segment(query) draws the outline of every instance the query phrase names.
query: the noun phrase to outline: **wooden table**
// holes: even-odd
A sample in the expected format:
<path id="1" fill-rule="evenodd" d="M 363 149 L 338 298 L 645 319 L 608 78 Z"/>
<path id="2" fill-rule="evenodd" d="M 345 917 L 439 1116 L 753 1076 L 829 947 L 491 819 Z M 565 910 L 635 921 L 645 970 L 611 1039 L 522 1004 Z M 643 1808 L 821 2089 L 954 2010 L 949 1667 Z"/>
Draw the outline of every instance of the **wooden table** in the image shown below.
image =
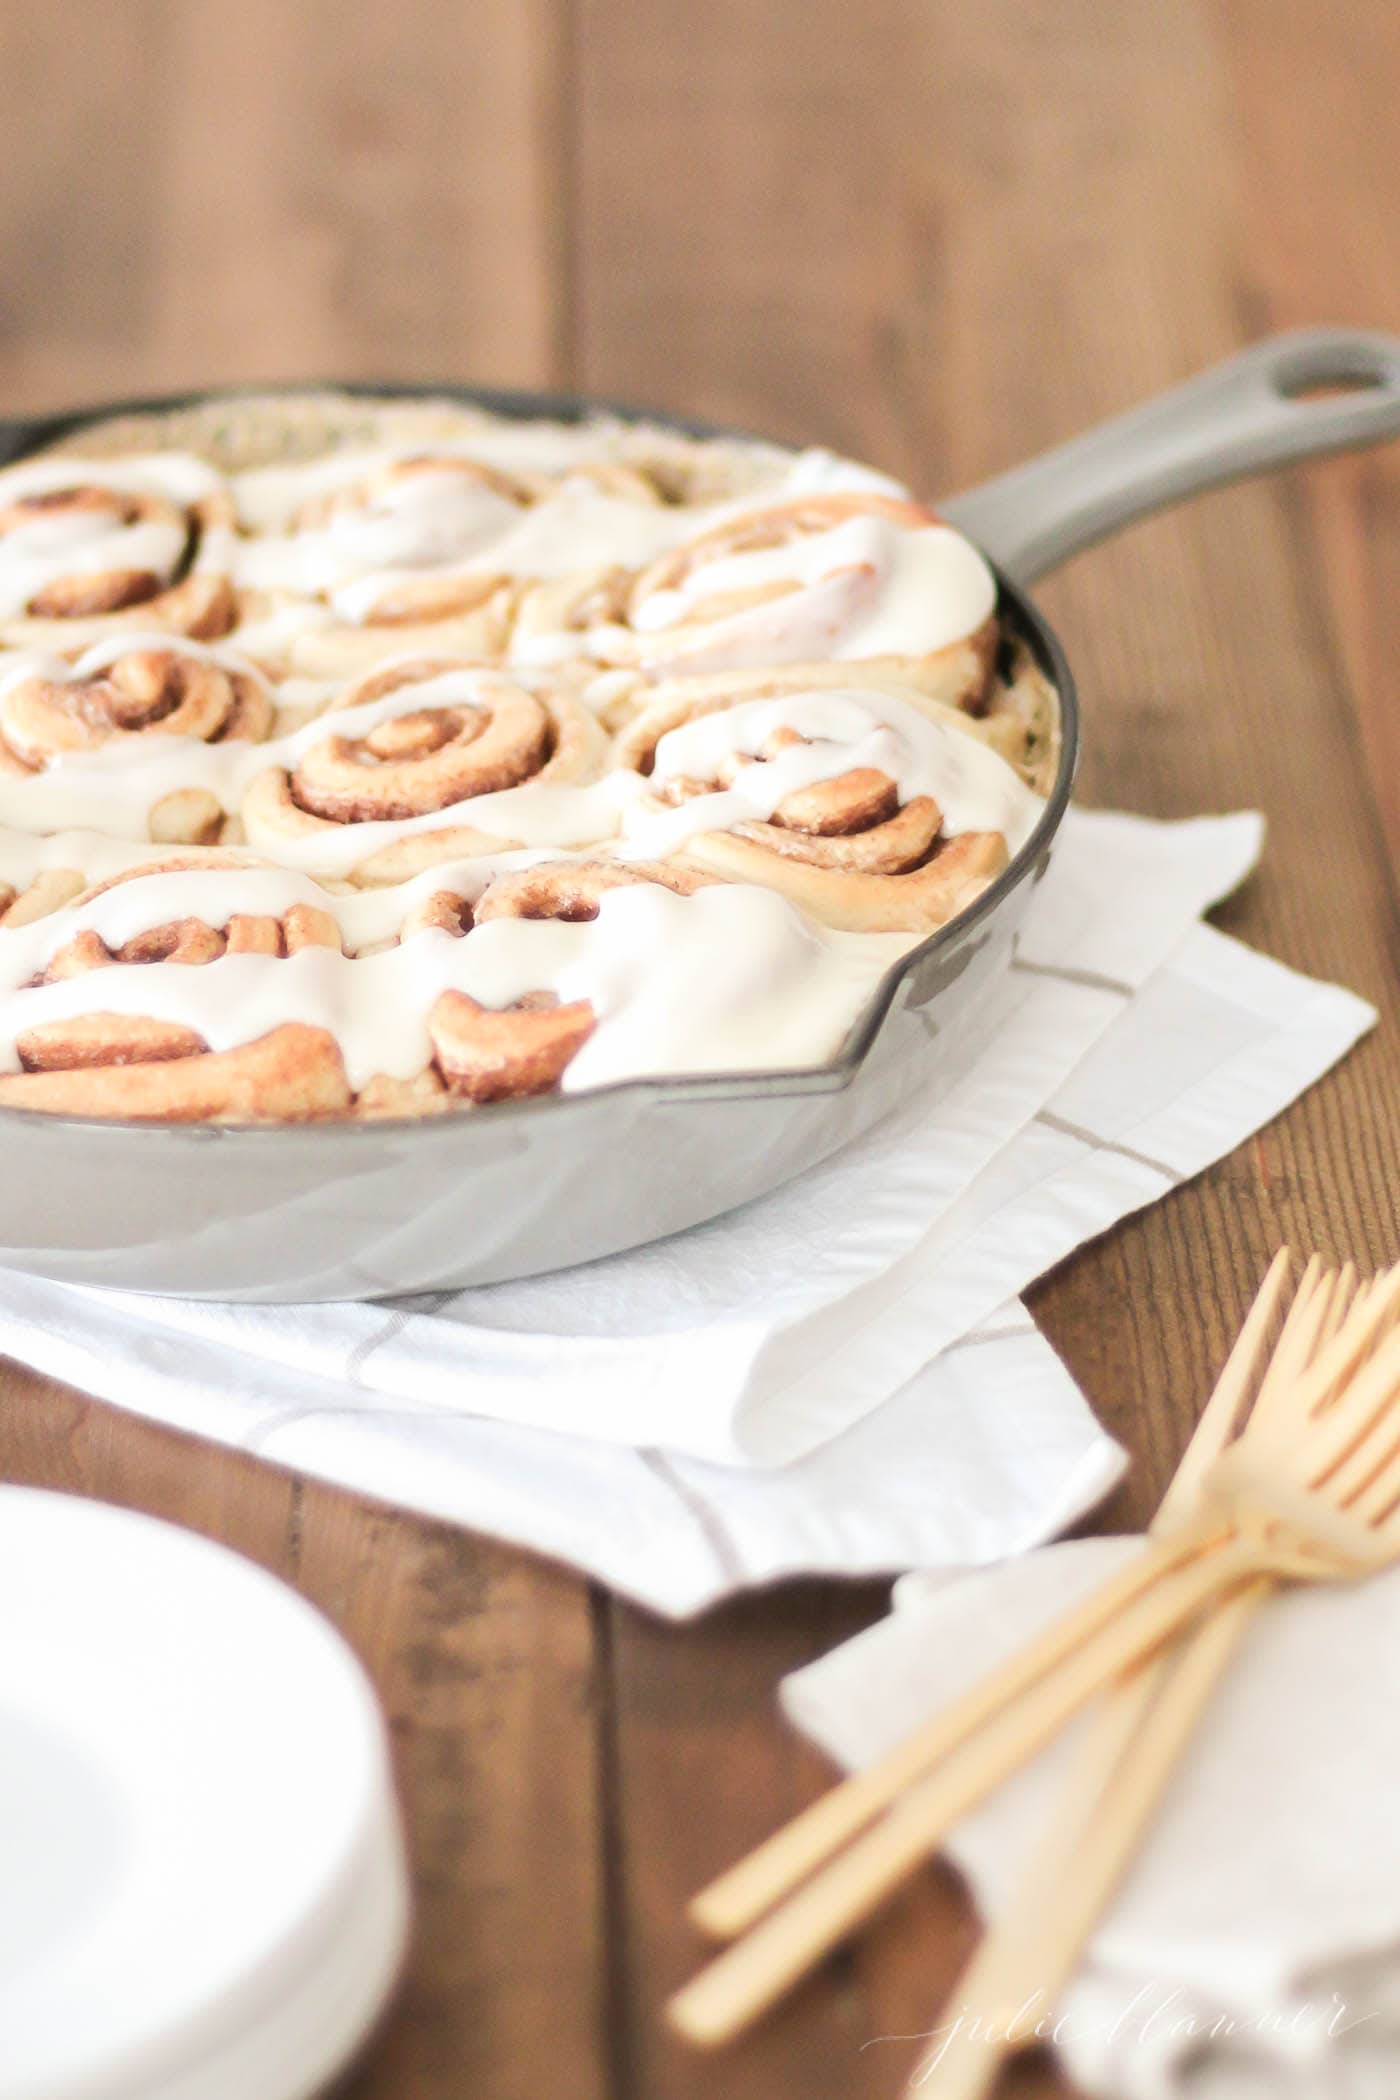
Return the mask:
<path id="1" fill-rule="evenodd" d="M 936 494 L 1002 467 L 1274 327 L 1319 320 L 1400 327 L 1400 204 L 1393 155 L 1400 12 L 1378 0 L 649 0 L 420 0 L 419 6 L 51 0 L 7 9 L 0 81 L 0 220 L 5 256 L 0 405 L 21 408 L 204 381 L 333 374 L 559 384 L 671 407 L 865 454 Z M 698 1951 L 680 1920 L 685 1894 L 808 1797 L 827 1775 L 775 1720 L 774 1681 L 881 1611 L 879 1586 L 792 1585 L 674 1630 L 520 1554 L 132 1420 L 15 1367 L 4 1375 L 0 1470 L 169 1515 L 252 1554 L 323 1606 L 366 1658 L 391 1715 L 417 1858 L 418 1938 L 402 2002 L 349 2088 L 356 2100 L 690 2100 L 857 2100 L 894 2094 L 914 2048 L 875 2038 L 924 2029 L 970 1932 L 956 1890 L 932 1875 L 746 2046 L 719 2063 L 689 2058 L 660 2031 L 656 2008 Z M 1344 1066 L 1240 1153 L 1068 1264 L 1035 1294 L 1036 1315 L 1137 1463 L 1104 1522 L 1137 1523 L 1162 1484 L 1252 1281 L 1281 1237 L 1374 1261 L 1397 1253 L 1396 853 L 1400 832 L 1400 451 L 1219 495 L 1097 551 L 1043 591 L 1081 673 L 1089 742 L 1083 798 L 1164 815 L 1259 805 L 1273 826 L 1265 865 L 1220 923 L 1296 966 L 1342 980 L 1378 1003 L 1382 1027 Z M 1059 2090 L 1034 2063 L 1009 2082 L 1020 2093 Z"/>

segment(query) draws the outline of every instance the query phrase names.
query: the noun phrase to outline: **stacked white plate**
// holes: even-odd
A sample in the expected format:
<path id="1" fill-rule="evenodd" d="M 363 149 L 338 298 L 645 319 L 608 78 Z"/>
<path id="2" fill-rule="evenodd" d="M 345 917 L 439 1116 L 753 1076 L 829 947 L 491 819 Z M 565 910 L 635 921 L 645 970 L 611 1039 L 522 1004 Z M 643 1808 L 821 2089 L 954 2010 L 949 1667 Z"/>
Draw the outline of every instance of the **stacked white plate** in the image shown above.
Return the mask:
<path id="1" fill-rule="evenodd" d="M 408 1909 L 403 1849 L 382 1721 L 364 1672 L 336 1632 L 299 1597 L 249 1562 L 177 1528 L 103 1505 L 27 1489 L 0 1488 L 0 2095 L 3 2100 L 301 2100 L 342 2067 L 382 2009 L 403 1957 Z"/>

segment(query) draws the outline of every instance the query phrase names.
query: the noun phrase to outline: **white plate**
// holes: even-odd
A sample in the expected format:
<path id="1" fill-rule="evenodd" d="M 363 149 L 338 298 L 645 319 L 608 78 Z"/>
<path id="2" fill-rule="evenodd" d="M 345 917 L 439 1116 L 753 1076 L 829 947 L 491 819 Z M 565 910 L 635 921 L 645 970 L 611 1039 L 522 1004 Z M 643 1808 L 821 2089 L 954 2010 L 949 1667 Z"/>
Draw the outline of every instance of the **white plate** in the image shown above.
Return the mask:
<path id="1" fill-rule="evenodd" d="M 295 1594 L 251 1563 L 178 1528 L 100 1504 L 31 1490 L 0 1488 L 0 2095 L 3 2100 L 301 2100 L 342 2066 L 383 2005 L 402 1958 L 408 1911 L 402 1846 L 380 1713 L 361 1668 L 333 1628 Z"/>

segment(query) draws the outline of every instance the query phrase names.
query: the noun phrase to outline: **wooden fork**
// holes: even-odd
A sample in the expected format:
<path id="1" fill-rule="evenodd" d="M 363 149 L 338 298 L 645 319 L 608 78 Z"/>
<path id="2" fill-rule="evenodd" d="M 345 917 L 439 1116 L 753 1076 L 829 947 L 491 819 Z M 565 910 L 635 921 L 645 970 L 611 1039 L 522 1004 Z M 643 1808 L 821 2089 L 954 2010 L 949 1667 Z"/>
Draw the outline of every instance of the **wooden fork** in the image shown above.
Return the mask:
<path id="1" fill-rule="evenodd" d="M 1075 1764 L 1069 1784 L 1048 1825 L 1048 1834 L 1001 1923 L 984 1938 L 954 1992 L 964 2033 L 977 2036 L 976 2045 L 945 2053 L 934 2066 L 917 2065 L 907 2090 L 925 2100 L 984 2100 L 1007 2057 L 1035 2038 L 1015 2031 L 1016 2016 L 1030 2003 L 1053 2009 L 1068 1983 L 1079 1955 L 1130 1865 L 1196 1726 L 1255 1613 L 1273 1592 L 1274 1580 L 1262 1576 L 1229 1599 L 1168 1653 L 1150 1657 L 1111 1689 Z M 1357 1286 L 1350 1264 L 1337 1277 L 1323 1277 L 1315 1257 L 1301 1282 L 1264 1380 L 1291 1385 L 1334 1337 L 1349 1309 L 1364 1303 L 1371 1286 Z M 1153 1524 L 1154 1532 L 1180 1521 L 1193 1500 L 1200 1476 L 1229 1433 L 1217 1402 L 1237 1384 L 1229 1412 L 1233 1418 L 1255 1365 L 1237 1362 L 1248 1335 L 1243 1334 Z"/>

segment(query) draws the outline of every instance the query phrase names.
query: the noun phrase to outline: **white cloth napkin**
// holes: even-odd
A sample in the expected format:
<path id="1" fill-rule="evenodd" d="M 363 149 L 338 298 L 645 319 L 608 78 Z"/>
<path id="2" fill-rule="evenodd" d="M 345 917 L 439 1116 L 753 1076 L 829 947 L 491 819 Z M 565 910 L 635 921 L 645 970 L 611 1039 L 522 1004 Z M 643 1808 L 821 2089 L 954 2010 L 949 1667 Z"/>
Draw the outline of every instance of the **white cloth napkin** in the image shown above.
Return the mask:
<path id="1" fill-rule="evenodd" d="M 1400 1760 L 1400 1573 L 1361 1584 L 1285 1594 L 1255 1621 L 1174 1781 L 1145 1845 L 1058 2006 L 1031 1993 L 1019 2031 L 1040 2025 L 1080 2087 L 1119 2100 L 1393 2100 L 1400 2087 L 1400 1820 L 1393 1807 Z M 1096 1539 L 1043 1548 L 1016 1562 L 962 1576 L 915 1575 L 898 1584 L 893 1616 L 784 1682 L 782 1704 L 795 1723 L 847 1768 L 871 1762 L 1134 1551 L 1128 1540 Z M 947 1845 L 987 1917 L 1007 1909 L 1066 1781 L 1077 1729 L 958 1826 Z M 944 2048 L 975 2047 L 955 1989 L 947 2005 L 931 2009 L 924 2063 Z"/>
<path id="2" fill-rule="evenodd" d="M 1022 1287 L 1079 1244 L 1232 1148 L 1340 1056 L 1375 1017 L 1351 995 L 1304 980 L 1195 922 L 1248 871 L 1259 849 L 1260 820 L 1247 815 L 1173 825 L 1075 812 L 1032 909 L 989 1044 L 935 1104 L 917 1100 L 830 1162 L 746 1210 L 680 1237 L 563 1275 L 382 1305 L 232 1307 L 91 1291 L 0 1274 L 0 1349 L 128 1407 L 260 1452 L 283 1463 L 564 1557 L 664 1613 L 693 1613 L 734 1590 L 797 1571 L 860 1574 L 999 1557 L 1062 1529 L 1108 1489 L 1122 1459 L 1015 1300 Z"/>

